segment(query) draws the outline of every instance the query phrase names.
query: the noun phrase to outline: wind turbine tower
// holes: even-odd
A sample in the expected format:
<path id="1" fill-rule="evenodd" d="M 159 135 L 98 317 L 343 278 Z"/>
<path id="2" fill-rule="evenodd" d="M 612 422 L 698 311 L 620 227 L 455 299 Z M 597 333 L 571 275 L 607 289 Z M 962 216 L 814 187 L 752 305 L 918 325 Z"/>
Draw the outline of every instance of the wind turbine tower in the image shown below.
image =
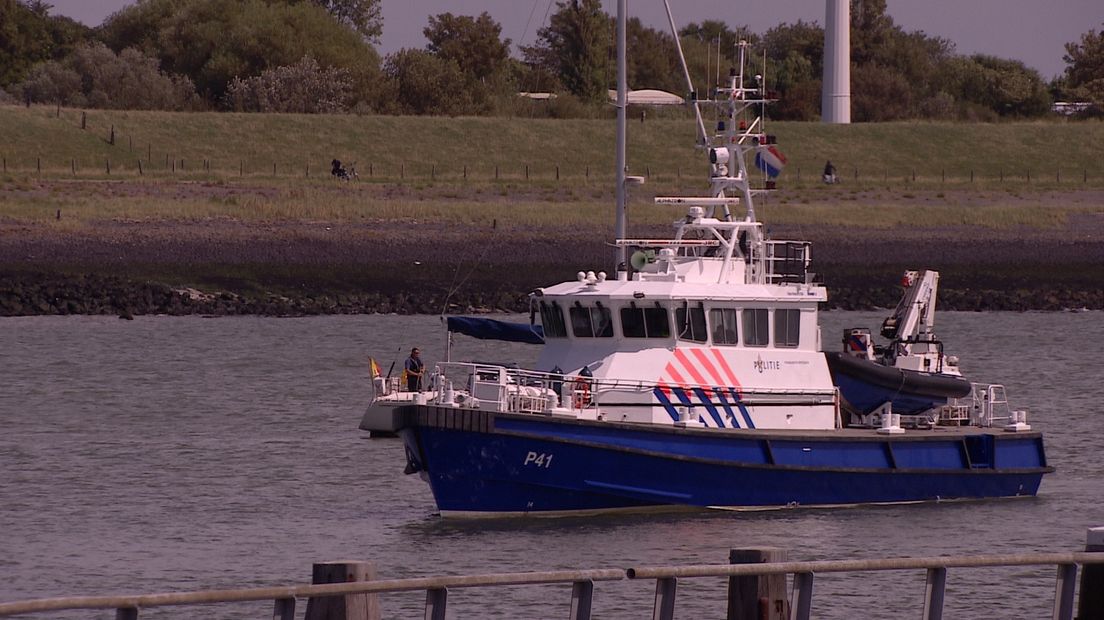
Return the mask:
<path id="1" fill-rule="evenodd" d="M 826 0 L 825 45 L 823 60 L 822 101 L 822 121 L 826 123 L 847 124 L 851 122 L 850 69 L 850 0 Z"/>

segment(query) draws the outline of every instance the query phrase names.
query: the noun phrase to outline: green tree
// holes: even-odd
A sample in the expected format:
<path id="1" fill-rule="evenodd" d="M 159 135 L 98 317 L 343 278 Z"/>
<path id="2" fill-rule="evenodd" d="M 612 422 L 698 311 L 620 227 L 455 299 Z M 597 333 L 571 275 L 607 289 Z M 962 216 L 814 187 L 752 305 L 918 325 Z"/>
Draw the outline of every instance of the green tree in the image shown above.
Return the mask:
<path id="1" fill-rule="evenodd" d="M 382 30 L 382 18 L 380 0 L 308 0 L 324 9 L 340 22 L 351 27 L 363 36 L 369 42 L 378 43 Z"/>
<path id="2" fill-rule="evenodd" d="M 0 0 L 0 88 L 23 80 L 34 64 L 50 60 L 58 60 L 66 56 L 81 42 L 89 37 L 90 29 L 67 17 L 49 15 L 50 5 L 40 0 Z"/>
<path id="3" fill-rule="evenodd" d="M 556 12 L 550 17 L 549 25 L 539 30 L 537 45 L 523 49 L 526 61 L 557 74 L 561 83 L 572 93 L 587 102 L 599 102 L 604 100 L 613 78 L 611 71 L 610 54 L 613 49 L 612 21 L 602 10 L 600 0 L 558 0 Z"/>
<path id="4" fill-rule="evenodd" d="M 258 76 L 244 79 L 234 78 L 229 85 L 226 99 L 229 109 L 242 112 L 291 113 L 339 113 L 348 111 L 351 87 L 347 70 L 321 67 L 313 58 L 305 57 L 293 65 L 267 69 Z"/>
<path id="5" fill-rule="evenodd" d="M 114 50 L 135 47 L 159 59 L 164 69 L 191 77 L 201 94 L 212 103 L 221 102 L 230 81 L 236 77 L 244 79 L 259 75 L 267 69 L 295 64 L 306 55 L 314 58 L 320 66 L 346 69 L 352 81 L 354 99 L 363 101 L 371 98 L 377 84 L 379 60 L 374 50 L 357 31 L 336 21 L 322 8 L 308 1 L 293 4 L 263 0 L 144 0 L 109 17 L 102 29 L 102 37 Z"/>
<path id="6" fill-rule="evenodd" d="M 429 43 L 426 49 L 443 60 L 455 62 L 463 72 L 477 79 L 483 80 L 500 70 L 509 56 L 510 39 L 501 39 L 501 25 L 484 12 L 476 18 L 446 12 L 429 18 L 429 24 L 423 31 Z"/>
<path id="7" fill-rule="evenodd" d="M 390 80 L 396 108 L 387 111 L 404 114 L 457 116 L 475 114 L 482 112 L 477 106 L 476 98 L 473 94 L 473 87 L 466 78 L 460 67 L 454 60 L 441 58 L 425 50 L 404 49 L 385 57 L 383 72 Z"/>
<path id="8" fill-rule="evenodd" d="M 132 48 L 127 49 L 117 55 L 100 42 L 82 44 L 62 61 L 50 61 L 35 66 L 26 80 L 17 87 L 26 100 L 41 103 L 56 103 L 105 109 L 132 109 L 183 110 L 195 108 L 199 102 L 193 84 L 185 77 L 167 75 L 159 70 L 157 61 Z"/>
<path id="9" fill-rule="evenodd" d="M 1099 34 L 1093 29 L 1082 35 L 1080 42 L 1070 42 L 1065 45 L 1066 52 L 1063 59 L 1068 65 L 1065 71 L 1063 88 L 1069 90 L 1072 98 L 1104 104 L 1104 29 Z"/>
<path id="10" fill-rule="evenodd" d="M 627 59 L 627 81 L 630 89 L 657 89 L 677 93 L 685 93 L 687 89 L 673 38 L 668 34 L 646 26 L 636 17 L 627 20 L 626 27 Z"/>

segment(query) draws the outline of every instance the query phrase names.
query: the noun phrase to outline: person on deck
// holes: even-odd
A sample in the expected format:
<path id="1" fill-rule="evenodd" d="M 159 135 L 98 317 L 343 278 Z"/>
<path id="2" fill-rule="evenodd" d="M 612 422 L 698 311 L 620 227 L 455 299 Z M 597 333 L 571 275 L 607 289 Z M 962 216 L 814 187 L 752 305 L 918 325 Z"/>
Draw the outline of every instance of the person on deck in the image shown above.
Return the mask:
<path id="1" fill-rule="evenodd" d="M 416 392 L 420 391 L 424 374 L 424 364 L 420 357 L 420 350 L 416 347 L 411 350 L 410 355 L 405 362 L 405 372 L 408 392 Z"/>

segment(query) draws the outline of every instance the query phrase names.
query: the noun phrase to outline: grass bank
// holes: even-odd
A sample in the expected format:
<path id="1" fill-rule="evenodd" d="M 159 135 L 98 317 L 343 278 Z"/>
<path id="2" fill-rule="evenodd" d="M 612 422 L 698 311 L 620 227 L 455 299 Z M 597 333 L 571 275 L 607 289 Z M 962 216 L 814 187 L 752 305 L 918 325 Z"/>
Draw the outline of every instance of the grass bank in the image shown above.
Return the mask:
<path id="1" fill-rule="evenodd" d="M 52 178 L 130 176 L 147 175 L 197 179 L 270 178 L 307 179 L 327 176 L 331 158 L 356 163 L 362 180 L 523 180 L 548 182 L 560 179 L 607 181 L 612 176 L 614 125 L 610 120 L 497 118 L 464 118 L 98 111 L 0 105 L 0 152 L 8 179 L 30 174 Z M 815 185 L 825 160 L 832 159 L 846 184 L 898 187 L 940 184 L 970 184 L 984 188 L 1027 185 L 1049 187 L 1104 186 L 1104 162 L 1099 153 L 1104 140 L 1104 122 L 1047 122 L 980 124 L 917 122 L 840 125 L 777 122 L 768 125 L 790 162 L 780 184 L 792 187 Z M 674 118 L 631 122 L 629 134 L 630 170 L 664 183 L 701 178 L 703 167 L 695 165 L 693 122 Z"/>

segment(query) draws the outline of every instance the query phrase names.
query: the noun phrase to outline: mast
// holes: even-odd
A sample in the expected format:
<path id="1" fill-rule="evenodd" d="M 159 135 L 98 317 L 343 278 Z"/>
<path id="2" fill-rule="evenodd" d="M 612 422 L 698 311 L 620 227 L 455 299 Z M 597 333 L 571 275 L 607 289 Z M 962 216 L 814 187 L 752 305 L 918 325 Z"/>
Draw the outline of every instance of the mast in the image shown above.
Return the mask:
<path id="1" fill-rule="evenodd" d="M 615 181 L 616 185 L 616 205 L 615 240 L 624 239 L 626 234 L 626 133 L 627 83 L 626 40 L 627 0 L 617 0 L 617 80 L 616 165 Z M 615 248 L 614 264 L 614 274 L 623 265 L 627 264 L 625 246 L 619 246 Z"/>

